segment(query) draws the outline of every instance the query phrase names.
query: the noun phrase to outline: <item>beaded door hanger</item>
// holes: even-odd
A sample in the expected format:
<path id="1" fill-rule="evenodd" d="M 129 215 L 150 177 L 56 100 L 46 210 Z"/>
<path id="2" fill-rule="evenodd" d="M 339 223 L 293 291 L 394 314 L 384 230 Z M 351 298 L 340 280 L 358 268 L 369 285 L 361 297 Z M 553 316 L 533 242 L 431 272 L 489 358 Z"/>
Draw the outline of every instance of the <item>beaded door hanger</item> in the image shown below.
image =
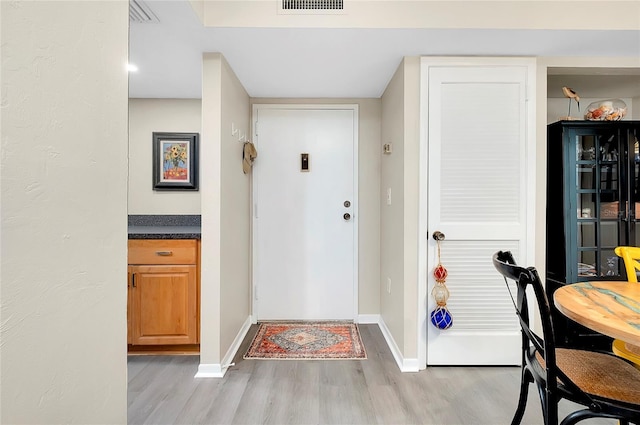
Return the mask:
<path id="1" fill-rule="evenodd" d="M 445 284 L 445 281 L 448 275 L 448 270 L 441 264 L 441 253 L 440 242 L 444 239 L 444 235 L 438 232 L 438 235 L 434 234 L 434 239 L 436 239 L 438 256 L 438 262 L 433 271 L 433 273 L 436 283 L 431 292 L 437 304 L 435 309 L 431 312 L 430 317 L 432 324 L 439 329 L 444 330 L 449 329 L 453 323 L 451 314 L 447 309 L 446 304 L 450 294 L 448 289 Z"/>

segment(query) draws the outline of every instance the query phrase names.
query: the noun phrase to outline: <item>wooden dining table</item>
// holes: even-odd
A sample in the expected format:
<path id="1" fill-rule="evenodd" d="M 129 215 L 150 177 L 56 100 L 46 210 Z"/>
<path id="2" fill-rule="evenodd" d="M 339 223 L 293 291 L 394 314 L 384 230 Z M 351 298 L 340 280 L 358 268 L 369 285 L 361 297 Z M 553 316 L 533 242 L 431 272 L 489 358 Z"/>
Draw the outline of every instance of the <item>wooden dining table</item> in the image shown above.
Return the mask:
<path id="1" fill-rule="evenodd" d="M 555 305 L 562 314 L 580 324 L 605 335 L 636 345 L 640 345 L 640 284 L 620 281 L 586 281 L 563 286 L 555 291 L 553 296 Z"/>

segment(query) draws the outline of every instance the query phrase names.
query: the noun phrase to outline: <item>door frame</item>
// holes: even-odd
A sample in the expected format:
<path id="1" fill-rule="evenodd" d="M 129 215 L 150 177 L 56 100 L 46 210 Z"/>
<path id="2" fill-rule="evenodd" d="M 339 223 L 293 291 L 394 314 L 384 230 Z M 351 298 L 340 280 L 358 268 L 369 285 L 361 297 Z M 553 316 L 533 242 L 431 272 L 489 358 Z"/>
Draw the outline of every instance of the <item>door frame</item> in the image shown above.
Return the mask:
<path id="1" fill-rule="evenodd" d="M 420 74 L 419 141 L 420 145 L 419 164 L 419 209 L 418 216 L 419 226 L 418 259 L 418 322 L 417 330 L 418 350 L 418 369 L 427 368 L 427 348 L 430 322 L 428 318 L 427 303 L 430 270 L 427 270 L 429 255 L 435 250 L 436 242 L 430 237 L 432 232 L 438 229 L 428 229 L 428 193 L 428 176 L 429 120 L 428 113 L 429 91 L 429 68 L 443 66 L 475 67 L 480 66 L 523 66 L 527 68 L 526 117 L 526 142 L 524 154 L 526 158 L 526 179 L 525 220 L 526 235 L 524 235 L 523 257 L 518 260 L 523 264 L 535 264 L 536 254 L 535 245 L 536 237 L 536 125 L 536 101 L 537 65 L 536 58 L 530 57 L 420 57 Z M 533 325 L 535 326 L 536 317 L 532 315 Z"/>
<path id="2" fill-rule="evenodd" d="M 353 112 L 353 199 L 352 203 L 353 211 L 352 217 L 353 223 L 353 245 L 354 249 L 353 256 L 353 319 L 354 323 L 358 323 L 359 285 L 359 263 L 358 259 L 359 245 L 359 194 L 358 190 L 359 182 L 358 166 L 359 142 L 359 104 L 304 104 L 284 103 L 280 104 L 266 103 L 264 104 L 252 104 L 251 129 L 252 138 L 258 152 L 257 163 L 260 155 L 258 111 L 271 109 L 308 110 L 347 110 Z M 257 235 L 259 231 L 259 225 L 256 217 L 257 207 L 256 202 L 258 186 L 255 175 L 252 171 L 250 180 L 251 184 L 250 192 L 251 200 L 251 265 L 251 320 L 253 324 L 257 323 L 258 307 L 258 283 L 254 272 L 257 268 Z"/>

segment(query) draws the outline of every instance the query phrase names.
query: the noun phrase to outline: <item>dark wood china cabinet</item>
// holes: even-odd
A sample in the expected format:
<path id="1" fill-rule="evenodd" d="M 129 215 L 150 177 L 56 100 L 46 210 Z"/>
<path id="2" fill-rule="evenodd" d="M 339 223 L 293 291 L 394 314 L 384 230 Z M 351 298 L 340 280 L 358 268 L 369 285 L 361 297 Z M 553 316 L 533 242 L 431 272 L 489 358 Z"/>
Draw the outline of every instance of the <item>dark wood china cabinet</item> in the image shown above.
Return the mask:
<path id="1" fill-rule="evenodd" d="M 590 280 L 626 280 L 624 265 L 614 252 L 615 247 L 621 245 L 640 246 L 640 158 L 638 142 L 640 135 L 640 121 L 560 121 L 547 126 L 547 197 L 546 220 L 546 286 L 549 299 L 557 288 L 568 283 Z M 553 319 L 559 345 L 610 349 L 610 339 L 574 323 L 563 316 L 552 305 Z"/>

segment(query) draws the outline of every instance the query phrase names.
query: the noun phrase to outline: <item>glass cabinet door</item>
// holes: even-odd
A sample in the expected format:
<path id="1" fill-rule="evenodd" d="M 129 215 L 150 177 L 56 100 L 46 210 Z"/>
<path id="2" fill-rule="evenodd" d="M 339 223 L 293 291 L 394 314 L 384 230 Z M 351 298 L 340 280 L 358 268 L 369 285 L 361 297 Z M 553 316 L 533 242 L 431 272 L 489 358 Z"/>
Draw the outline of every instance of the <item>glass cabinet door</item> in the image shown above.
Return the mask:
<path id="1" fill-rule="evenodd" d="M 629 193 L 630 201 L 630 230 L 631 238 L 630 245 L 635 246 L 640 246 L 640 172 L 640 151 L 639 147 L 640 129 L 635 129 L 630 131 L 628 137 L 629 141 L 630 161 L 629 173 L 630 185 Z"/>
<path id="2" fill-rule="evenodd" d="M 626 218 L 626 202 L 622 189 L 622 178 L 620 165 L 623 160 L 619 135 L 615 129 L 610 131 L 603 129 L 597 131 L 577 128 L 572 130 L 571 135 L 575 143 L 575 186 L 575 222 L 575 243 L 578 280 L 587 280 L 591 277 L 620 277 L 621 264 L 613 249 L 620 244 L 624 227 L 620 225 Z"/>

